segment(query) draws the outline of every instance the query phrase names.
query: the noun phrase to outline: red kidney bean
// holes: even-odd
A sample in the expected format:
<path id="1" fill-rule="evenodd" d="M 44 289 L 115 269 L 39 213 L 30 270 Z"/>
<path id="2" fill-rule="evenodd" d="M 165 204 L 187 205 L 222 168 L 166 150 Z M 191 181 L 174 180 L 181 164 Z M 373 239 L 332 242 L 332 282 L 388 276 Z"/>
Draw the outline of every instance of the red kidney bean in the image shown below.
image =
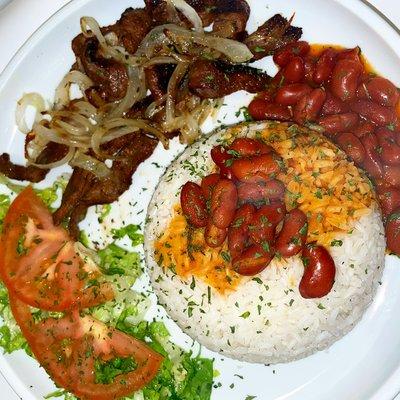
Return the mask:
<path id="1" fill-rule="evenodd" d="M 212 195 L 213 189 L 214 191 L 215 186 L 220 179 L 220 175 L 218 173 L 214 173 L 204 177 L 203 178 L 201 182 L 201 189 L 202 187 L 203 194 L 206 200 L 210 200 Z"/>
<path id="2" fill-rule="evenodd" d="M 225 240 L 228 231 L 226 227 L 222 229 L 213 224 L 212 220 L 210 219 L 207 224 L 204 235 L 206 243 L 208 246 L 213 248 L 221 246 Z"/>
<path id="3" fill-rule="evenodd" d="M 393 213 L 388 216 L 386 225 L 385 230 L 386 232 L 387 246 L 389 250 L 397 255 L 400 255 L 400 208 L 397 208 Z"/>
<path id="4" fill-rule="evenodd" d="M 383 172 L 382 179 L 387 182 L 388 185 L 393 186 L 400 187 L 400 166 L 396 165 L 383 165 Z"/>
<path id="5" fill-rule="evenodd" d="M 361 75 L 363 68 L 360 62 L 355 61 L 348 59 L 340 59 L 336 64 L 333 70 L 330 85 L 331 90 L 334 95 L 343 101 L 348 102 L 355 100 L 359 79 Z"/>
<path id="6" fill-rule="evenodd" d="M 365 100 L 358 100 L 351 104 L 351 109 L 356 112 L 361 116 L 366 119 L 371 121 L 377 125 L 386 126 L 394 123 L 397 118 L 395 110 L 391 108 L 384 107 L 371 101 Z"/>
<path id="7" fill-rule="evenodd" d="M 333 96 L 328 90 L 327 93 L 326 99 L 323 106 L 321 110 L 321 115 L 327 115 L 338 114 L 347 113 L 350 109 L 349 105 L 338 98 Z"/>
<path id="8" fill-rule="evenodd" d="M 299 286 L 300 295 L 304 298 L 319 298 L 325 296 L 331 291 L 335 279 L 336 269 L 334 261 L 325 247 L 311 243 L 306 245 L 303 251 L 302 256 L 305 267 L 304 273 Z"/>
<path id="9" fill-rule="evenodd" d="M 231 180 L 225 179 L 220 179 L 216 185 L 213 191 L 211 199 L 211 216 L 213 224 L 220 228 L 227 228 L 230 224 L 234 217 L 238 199 L 237 190 L 235 184 Z"/>
<path id="10" fill-rule="evenodd" d="M 183 213 L 187 219 L 190 224 L 197 228 L 206 226 L 207 222 L 208 216 L 206 205 L 206 201 L 203 194 L 201 187 L 195 183 L 191 182 L 187 182 L 182 188 L 180 197 L 181 205 Z"/>
<path id="11" fill-rule="evenodd" d="M 381 127 L 376 129 L 375 133 L 378 139 L 380 147 L 380 156 L 383 162 L 387 164 L 398 165 L 400 164 L 400 146 L 396 142 L 396 134 L 392 131 L 386 128 Z"/>
<path id="12" fill-rule="evenodd" d="M 304 95 L 298 102 L 295 106 L 293 113 L 294 121 L 302 126 L 306 122 L 316 120 L 321 109 L 324 103 L 326 98 L 326 94 L 324 90 L 319 88 L 313 90 L 308 94 Z"/>
<path id="13" fill-rule="evenodd" d="M 232 173 L 230 165 L 234 157 L 231 154 L 227 153 L 228 149 L 221 145 L 219 145 L 214 147 L 211 151 L 211 157 L 214 162 L 220 169 L 220 173 L 221 177 L 231 179 L 232 177 Z"/>
<path id="14" fill-rule="evenodd" d="M 278 50 L 274 53 L 273 60 L 278 66 L 283 67 L 287 65 L 294 57 L 298 56 L 302 57 L 308 54 L 310 50 L 310 46 L 308 42 L 302 41 L 290 43 L 289 44 Z"/>
<path id="15" fill-rule="evenodd" d="M 368 134 L 374 133 L 375 129 L 375 125 L 368 121 L 360 121 L 358 125 L 352 129 L 352 133 L 354 133 L 358 138 L 362 138 L 364 136 Z"/>
<path id="16" fill-rule="evenodd" d="M 281 166 L 283 162 L 280 156 L 275 153 L 269 153 L 256 156 L 249 158 L 236 159 L 232 165 L 232 170 L 236 178 L 242 181 L 251 180 L 254 182 L 254 177 L 260 176 L 267 179 L 281 171 Z"/>
<path id="17" fill-rule="evenodd" d="M 343 60 L 345 59 L 354 61 L 358 62 L 362 61 L 360 59 L 361 49 L 359 46 L 355 46 L 357 47 L 351 49 L 347 49 L 343 50 L 338 53 L 337 57 L 339 60 Z"/>
<path id="18" fill-rule="evenodd" d="M 384 217 L 385 217 L 394 212 L 396 208 L 400 208 L 400 188 L 392 187 L 386 187 L 388 188 L 377 189 L 378 197 L 379 201 L 382 211 Z"/>
<path id="19" fill-rule="evenodd" d="M 379 156 L 378 149 L 379 143 L 374 133 L 368 133 L 361 138 L 361 141 L 365 149 L 365 156 L 363 164 L 364 169 L 374 178 L 378 178 L 382 177 L 383 169 L 381 161 Z"/>
<path id="20" fill-rule="evenodd" d="M 295 56 L 282 70 L 282 76 L 283 76 L 285 80 L 283 81 L 286 83 L 296 83 L 301 81 L 304 77 L 304 73 L 305 71 L 304 66 L 304 62 L 302 58 L 298 56 Z"/>
<path id="21" fill-rule="evenodd" d="M 249 113 L 254 120 L 261 120 L 268 119 L 282 121 L 289 121 L 292 119 L 290 111 L 288 107 L 282 106 L 278 104 L 272 103 L 266 101 L 261 99 L 255 98 L 250 103 L 248 107 Z"/>
<path id="22" fill-rule="evenodd" d="M 320 118 L 318 123 L 324 128 L 324 133 L 331 135 L 334 135 L 338 133 L 345 132 L 350 130 L 357 125 L 359 118 L 356 113 L 346 113 L 344 114 L 328 115 Z"/>
<path id="23" fill-rule="evenodd" d="M 345 133 L 341 133 L 336 139 L 337 144 L 341 147 L 344 152 L 358 165 L 362 165 L 366 155 L 365 149 L 359 138 L 358 138 L 352 133 L 347 132 Z"/>
<path id="24" fill-rule="evenodd" d="M 308 83 L 312 85 L 314 84 L 313 80 L 313 76 L 317 59 L 318 58 L 312 55 L 308 55 L 304 57 L 304 80 Z"/>
<path id="25" fill-rule="evenodd" d="M 250 237 L 254 242 L 259 243 L 267 242 L 270 243 L 274 240 L 275 236 L 275 231 L 276 227 L 283 219 L 285 215 L 286 211 L 285 205 L 282 203 L 276 203 L 262 206 L 253 216 L 252 220 L 249 226 L 249 233 Z"/>
<path id="26" fill-rule="evenodd" d="M 336 60 L 337 51 L 332 48 L 329 48 L 322 52 L 322 53 L 315 65 L 315 69 L 313 75 L 313 81 L 318 84 L 321 84 L 329 80 L 334 68 Z"/>
<path id="27" fill-rule="evenodd" d="M 306 243 L 308 229 L 307 216 L 299 209 L 297 208 L 290 211 L 285 217 L 282 229 L 277 238 L 275 244 L 275 251 L 284 257 L 290 257 L 299 253 Z"/>
<path id="28" fill-rule="evenodd" d="M 251 276 L 255 275 L 259 273 L 266 268 L 274 257 L 274 252 L 273 248 L 269 248 L 265 245 L 264 247 L 258 244 L 256 244 L 251 246 L 247 249 L 238 257 L 234 260 L 232 265 L 234 270 L 241 275 L 247 276 Z"/>
<path id="29" fill-rule="evenodd" d="M 295 83 L 291 84 L 285 85 L 278 89 L 275 98 L 275 102 L 281 105 L 286 106 L 292 106 L 296 104 L 303 96 L 311 92 L 312 88 L 308 85 L 303 83 Z"/>
<path id="30" fill-rule="evenodd" d="M 246 246 L 249 235 L 249 225 L 255 212 L 256 212 L 256 208 L 251 204 L 244 204 L 236 211 L 234 219 L 230 226 L 228 230 L 228 246 L 231 257 L 231 259 L 234 259 L 240 255 L 244 250 Z"/>
<path id="31" fill-rule="evenodd" d="M 237 156 L 242 157 L 248 157 L 261 154 L 266 154 L 270 153 L 274 151 L 272 147 L 258 140 L 249 138 L 236 138 L 230 146 L 228 150 L 232 150 L 237 153 Z"/>
<path id="32" fill-rule="evenodd" d="M 374 77 L 365 83 L 365 90 L 368 97 L 373 101 L 378 104 L 382 106 L 389 107 L 395 107 L 398 102 L 399 98 L 399 91 L 394 84 L 387 79 L 380 77 Z"/>
<path id="33" fill-rule="evenodd" d="M 256 182 L 250 182 L 240 183 L 238 186 L 238 198 L 240 202 L 253 202 L 257 203 L 261 201 L 270 200 L 274 201 L 283 199 L 286 189 L 284 184 L 280 180 L 274 179 L 270 179 L 268 180 L 261 177 L 256 177 L 258 178 Z"/>

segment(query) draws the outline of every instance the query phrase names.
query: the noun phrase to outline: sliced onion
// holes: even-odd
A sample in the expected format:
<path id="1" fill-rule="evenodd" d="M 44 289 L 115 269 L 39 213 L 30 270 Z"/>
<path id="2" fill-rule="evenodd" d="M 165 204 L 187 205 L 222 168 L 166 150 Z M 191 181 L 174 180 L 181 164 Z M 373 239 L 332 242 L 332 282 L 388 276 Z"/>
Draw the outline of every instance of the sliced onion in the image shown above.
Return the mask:
<path id="1" fill-rule="evenodd" d="M 93 81 L 85 74 L 79 71 L 74 70 L 67 73 L 56 89 L 55 96 L 55 109 L 59 110 L 67 106 L 70 102 L 70 88 L 72 84 L 76 84 L 79 88 L 82 93 L 87 89 L 93 85 Z"/>
<path id="2" fill-rule="evenodd" d="M 181 80 L 186 73 L 189 65 L 186 63 L 179 63 L 175 69 L 168 83 L 167 93 L 166 106 L 165 110 L 166 112 L 166 119 L 165 123 L 167 130 L 175 116 L 175 100 L 177 88 Z"/>
<path id="3" fill-rule="evenodd" d="M 128 66 L 128 72 L 129 82 L 126 94 L 125 96 L 116 106 L 109 114 L 109 118 L 114 118 L 123 116 L 136 102 L 142 100 L 145 96 L 147 91 L 146 86 L 144 70 L 143 68 L 134 67 Z"/>
<path id="4" fill-rule="evenodd" d="M 27 134 L 32 130 L 28 126 L 25 118 L 26 116 L 26 111 L 29 106 L 35 108 L 35 112 L 34 123 L 39 122 L 42 118 L 41 114 L 47 109 L 45 101 L 41 95 L 37 93 L 27 93 L 17 102 L 16 115 L 16 123 L 18 128 L 21 132 Z"/>
<path id="5" fill-rule="evenodd" d="M 103 47 L 108 47 L 107 42 L 104 36 L 101 31 L 101 29 L 98 23 L 93 17 L 85 16 L 80 18 L 80 24 L 82 32 L 85 37 L 90 37 L 95 36 L 102 48 Z"/>
<path id="6" fill-rule="evenodd" d="M 111 171 L 104 163 L 80 151 L 77 151 L 74 156 L 69 163 L 72 166 L 81 168 L 93 173 L 97 178 L 102 179 L 107 177 L 110 175 Z"/>
<path id="7" fill-rule="evenodd" d="M 253 55 L 246 45 L 240 42 L 230 39 L 223 38 L 204 33 L 193 32 L 184 28 L 173 25 L 171 26 L 164 28 L 176 35 L 179 39 L 183 39 L 187 43 L 195 43 L 218 51 L 226 56 L 231 61 L 237 63 L 242 63 L 250 60 L 253 56 Z"/>
<path id="8" fill-rule="evenodd" d="M 167 95 L 164 95 L 159 99 L 153 102 L 149 105 L 145 111 L 145 115 L 147 119 L 150 119 L 162 109 L 167 97 Z"/>
<path id="9" fill-rule="evenodd" d="M 163 45 L 167 45 L 170 41 L 166 36 L 164 32 L 165 29 L 173 29 L 178 27 L 174 24 L 163 24 L 165 25 L 160 25 L 154 28 L 145 36 L 135 54 L 136 56 L 141 57 L 145 57 L 149 59 L 153 56 L 155 48 L 157 48 Z"/>
<path id="10" fill-rule="evenodd" d="M 65 164 L 69 162 L 73 157 L 75 153 L 75 148 L 71 147 L 70 146 L 67 153 L 63 158 L 58 161 L 52 162 L 53 163 L 41 164 L 33 162 L 29 162 L 29 164 L 42 169 L 51 169 Z"/>
<path id="11" fill-rule="evenodd" d="M 170 0 L 171 3 L 190 21 L 194 28 L 196 32 L 203 32 L 203 24 L 201 19 L 196 10 L 183 0 Z"/>
<path id="12" fill-rule="evenodd" d="M 51 129 L 44 126 L 40 124 L 35 125 L 33 132 L 37 135 L 44 139 L 45 139 L 49 142 L 53 142 L 66 145 L 72 147 L 76 147 L 80 148 L 85 149 L 89 148 L 89 140 L 84 141 L 67 137 L 56 129 Z"/>
<path id="13" fill-rule="evenodd" d="M 173 57 L 165 56 L 161 56 L 159 57 L 155 57 L 143 64 L 143 67 L 146 68 L 152 65 L 165 64 L 176 64 L 179 62 Z"/>

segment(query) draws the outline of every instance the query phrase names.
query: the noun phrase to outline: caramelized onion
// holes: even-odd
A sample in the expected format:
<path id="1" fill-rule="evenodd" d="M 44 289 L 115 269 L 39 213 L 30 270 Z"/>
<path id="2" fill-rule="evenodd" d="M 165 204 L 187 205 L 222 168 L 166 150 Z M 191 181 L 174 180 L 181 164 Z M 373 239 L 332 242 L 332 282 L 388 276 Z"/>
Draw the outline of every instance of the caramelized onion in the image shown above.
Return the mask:
<path id="1" fill-rule="evenodd" d="M 203 26 L 202 21 L 196 10 L 183 0 L 170 0 L 170 1 L 174 6 L 177 9 L 188 19 L 193 26 L 196 32 L 203 32 Z"/>
<path id="2" fill-rule="evenodd" d="M 93 173 L 97 178 L 101 179 L 105 178 L 109 176 L 111 172 L 109 168 L 102 162 L 93 157 L 87 155 L 80 151 L 77 151 L 74 156 L 70 161 L 70 165 L 74 167 L 78 167 L 86 170 Z"/>
<path id="3" fill-rule="evenodd" d="M 29 105 L 35 109 L 34 123 L 39 122 L 42 118 L 41 114 L 47 109 L 45 101 L 41 95 L 37 93 L 27 93 L 17 102 L 16 115 L 16 123 L 18 128 L 21 132 L 27 134 L 32 130 L 28 126 L 26 120 L 26 112 Z"/>

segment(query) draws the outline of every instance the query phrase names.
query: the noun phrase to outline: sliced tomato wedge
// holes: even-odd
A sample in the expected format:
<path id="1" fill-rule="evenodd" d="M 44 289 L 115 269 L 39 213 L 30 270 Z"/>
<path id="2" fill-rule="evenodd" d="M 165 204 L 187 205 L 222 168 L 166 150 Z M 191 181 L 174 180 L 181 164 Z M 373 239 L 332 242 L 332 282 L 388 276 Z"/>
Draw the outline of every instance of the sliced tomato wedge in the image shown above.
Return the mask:
<path id="1" fill-rule="evenodd" d="M 120 331 L 108 327 L 101 322 L 89 316 L 81 317 L 77 309 L 59 319 L 49 318 L 36 323 L 28 306 L 11 294 L 10 301 L 13 314 L 27 340 L 34 355 L 52 378 L 56 384 L 66 389 L 83 400 L 112 400 L 129 395 L 147 385 L 156 375 L 163 360 L 162 356 L 151 349 L 144 343 Z M 115 376 L 113 382 L 106 384 L 96 382 L 95 365 L 96 361 L 107 362 L 117 357 L 132 357 L 136 363 L 136 368 L 132 371 Z"/>
<path id="2" fill-rule="evenodd" d="M 51 311 L 63 311 L 74 307 L 83 308 L 92 306 L 111 300 L 114 296 L 111 284 L 107 283 L 100 283 L 93 285 L 101 271 L 84 261 L 77 250 L 75 242 L 71 240 L 67 232 L 63 228 L 54 226 L 51 213 L 34 192 L 32 187 L 27 187 L 12 203 L 4 220 L 3 231 L 0 244 L 0 275 L 9 290 L 21 300 L 32 306 Z"/>

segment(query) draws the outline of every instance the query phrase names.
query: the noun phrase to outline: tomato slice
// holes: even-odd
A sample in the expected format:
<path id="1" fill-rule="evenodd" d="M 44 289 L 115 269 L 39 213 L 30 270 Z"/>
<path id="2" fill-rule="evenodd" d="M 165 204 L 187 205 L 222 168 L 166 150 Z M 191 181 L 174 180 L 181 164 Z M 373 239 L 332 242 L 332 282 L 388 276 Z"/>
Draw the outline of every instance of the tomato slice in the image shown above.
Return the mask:
<path id="1" fill-rule="evenodd" d="M 100 304 L 115 297 L 110 283 L 101 283 L 89 286 L 88 282 L 95 282 L 100 273 L 98 267 L 94 268 L 84 261 L 77 250 L 76 245 L 63 228 L 55 226 L 50 212 L 34 192 L 32 187 L 27 187 L 12 203 L 4 220 L 4 228 L 0 244 L 0 274 L 8 289 L 12 292 L 21 300 L 32 306 L 51 311 L 63 311 L 75 307 L 83 308 Z"/>
<path id="2" fill-rule="evenodd" d="M 10 302 L 13 314 L 27 340 L 34 355 L 52 378 L 56 384 L 66 389 L 83 400 L 111 400 L 129 395 L 147 385 L 156 375 L 163 360 L 162 356 L 151 349 L 144 343 L 120 331 L 108 327 L 101 322 L 89 316 L 81 317 L 77 309 L 59 319 L 49 318 L 36 323 L 28 305 L 11 295 Z M 132 357 L 136 363 L 136 368 L 132 371 L 118 375 L 109 384 L 96 383 L 95 365 L 96 361 L 109 361 L 117 357 Z"/>

